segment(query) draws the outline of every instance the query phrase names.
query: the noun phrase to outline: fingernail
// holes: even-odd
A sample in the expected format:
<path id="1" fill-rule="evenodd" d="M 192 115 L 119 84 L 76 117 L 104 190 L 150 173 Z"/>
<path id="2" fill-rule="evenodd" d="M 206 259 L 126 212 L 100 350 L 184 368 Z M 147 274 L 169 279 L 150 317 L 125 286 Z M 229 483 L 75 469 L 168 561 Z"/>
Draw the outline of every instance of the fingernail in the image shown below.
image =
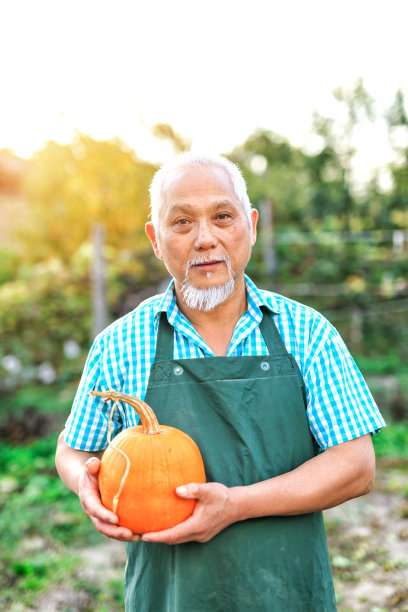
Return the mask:
<path id="1" fill-rule="evenodd" d="M 177 494 L 182 496 L 187 495 L 187 490 L 185 486 L 180 486 L 176 488 L 176 490 Z"/>

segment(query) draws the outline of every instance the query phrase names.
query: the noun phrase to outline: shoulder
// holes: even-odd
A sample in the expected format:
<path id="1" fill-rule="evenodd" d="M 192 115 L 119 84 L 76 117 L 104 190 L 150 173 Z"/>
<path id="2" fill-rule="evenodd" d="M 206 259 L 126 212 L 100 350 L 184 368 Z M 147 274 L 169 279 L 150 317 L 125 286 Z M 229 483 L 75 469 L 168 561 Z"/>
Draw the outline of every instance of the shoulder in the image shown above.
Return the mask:
<path id="1" fill-rule="evenodd" d="M 298 334 L 302 334 L 306 333 L 316 335 L 322 334 L 325 338 L 335 335 L 337 335 L 337 331 L 324 315 L 313 308 L 297 301 L 279 294 L 270 291 L 260 290 L 265 302 L 272 311 L 277 313 L 276 322 L 283 326 L 287 326 Z"/>
<path id="2" fill-rule="evenodd" d="M 95 339 L 95 344 L 102 349 L 112 344 L 125 344 L 129 341 L 132 341 L 145 335 L 150 335 L 153 333 L 155 316 L 163 296 L 162 294 L 158 294 L 147 299 L 140 303 L 135 309 L 116 320 L 101 332 Z"/>
<path id="3" fill-rule="evenodd" d="M 325 316 L 310 306 L 270 291 L 261 290 L 262 298 L 270 310 L 275 313 L 273 317 L 275 323 L 288 351 L 295 357 L 301 370 L 303 377 L 308 372 L 315 359 L 321 354 L 325 352 L 334 340 L 339 338 L 339 333 Z"/>

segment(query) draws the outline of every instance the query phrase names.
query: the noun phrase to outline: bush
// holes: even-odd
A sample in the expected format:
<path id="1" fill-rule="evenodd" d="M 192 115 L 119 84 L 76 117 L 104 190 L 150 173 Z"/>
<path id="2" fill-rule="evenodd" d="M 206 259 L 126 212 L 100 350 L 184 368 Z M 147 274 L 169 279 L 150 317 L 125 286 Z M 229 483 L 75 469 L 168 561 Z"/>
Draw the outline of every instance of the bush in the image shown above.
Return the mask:
<path id="1" fill-rule="evenodd" d="M 55 259 L 28 267 L 21 267 L 16 280 L 0 285 L 0 327 L 2 331 L 0 349 L 0 368 L 1 386 L 6 389 L 36 379 L 49 384 L 62 375 L 69 377 L 80 372 L 91 341 L 92 316 L 90 292 L 90 262 L 93 248 L 85 243 L 75 254 L 69 266 L 60 260 Z M 122 309 L 121 304 L 128 293 L 139 290 L 160 280 L 164 273 L 154 262 L 150 249 L 136 252 L 118 251 L 112 247 L 107 247 L 105 253 L 107 264 L 108 305 L 110 320 L 115 319 Z"/>

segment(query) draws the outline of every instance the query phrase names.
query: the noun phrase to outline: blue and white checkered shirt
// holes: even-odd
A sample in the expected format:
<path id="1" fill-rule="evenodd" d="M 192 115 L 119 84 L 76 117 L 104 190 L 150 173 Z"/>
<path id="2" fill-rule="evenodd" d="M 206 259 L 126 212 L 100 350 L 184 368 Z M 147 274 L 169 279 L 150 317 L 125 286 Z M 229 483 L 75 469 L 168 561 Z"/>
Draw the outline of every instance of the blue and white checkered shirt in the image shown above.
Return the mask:
<path id="1" fill-rule="evenodd" d="M 288 350 L 296 358 L 306 386 L 308 419 L 312 433 L 322 449 L 377 431 L 386 425 L 365 383 L 348 350 L 335 328 L 320 314 L 313 309 L 277 294 L 259 289 L 246 277 L 248 308 L 237 323 L 226 356 L 268 355 L 268 350 L 259 329 L 262 316 L 261 306 L 265 306 L 275 313 L 274 320 Z M 146 300 L 133 311 L 113 323 L 96 338 L 90 351 L 66 427 L 65 436 L 66 443 L 74 448 L 87 451 L 96 451 L 106 448 L 110 403 L 91 395 L 90 390 L 114 389 L 144 399 L 155 354 L 160 312 L 166 311 L 170 323 L 174 328 L 174 359 L 212 357 L 212 351 L 177 307 L 172 281 L 166 292 Z M 133 409 L 125 404 L 119 404 L 112 419 L 112 435 L 116 435 L 120 430 L 137 424 L 138 418 Z"/>

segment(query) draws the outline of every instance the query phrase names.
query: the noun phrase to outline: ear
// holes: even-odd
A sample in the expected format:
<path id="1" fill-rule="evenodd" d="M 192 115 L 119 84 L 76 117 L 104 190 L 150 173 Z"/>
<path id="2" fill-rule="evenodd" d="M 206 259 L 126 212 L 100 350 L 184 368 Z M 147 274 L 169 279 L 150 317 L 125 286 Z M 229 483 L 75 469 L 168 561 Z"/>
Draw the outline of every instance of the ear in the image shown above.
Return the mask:
<path id="1" fill-rule="evenodd" d="M 252 209 L 251 212 L 251 245 L 254 246 L 256 239 L 257 234 L 256 230 L 258 219 L 258 212 L 256 209 Z"/>
<path id="2" fill-rule="evenodd" d="M 148 221 L 145 225 L 145 230 L 146 234 L 151 242 L 156 256 L 158 259 L 162 259 L 162 255 L 159 247 L 155 229 L 152 223 Z"/>

